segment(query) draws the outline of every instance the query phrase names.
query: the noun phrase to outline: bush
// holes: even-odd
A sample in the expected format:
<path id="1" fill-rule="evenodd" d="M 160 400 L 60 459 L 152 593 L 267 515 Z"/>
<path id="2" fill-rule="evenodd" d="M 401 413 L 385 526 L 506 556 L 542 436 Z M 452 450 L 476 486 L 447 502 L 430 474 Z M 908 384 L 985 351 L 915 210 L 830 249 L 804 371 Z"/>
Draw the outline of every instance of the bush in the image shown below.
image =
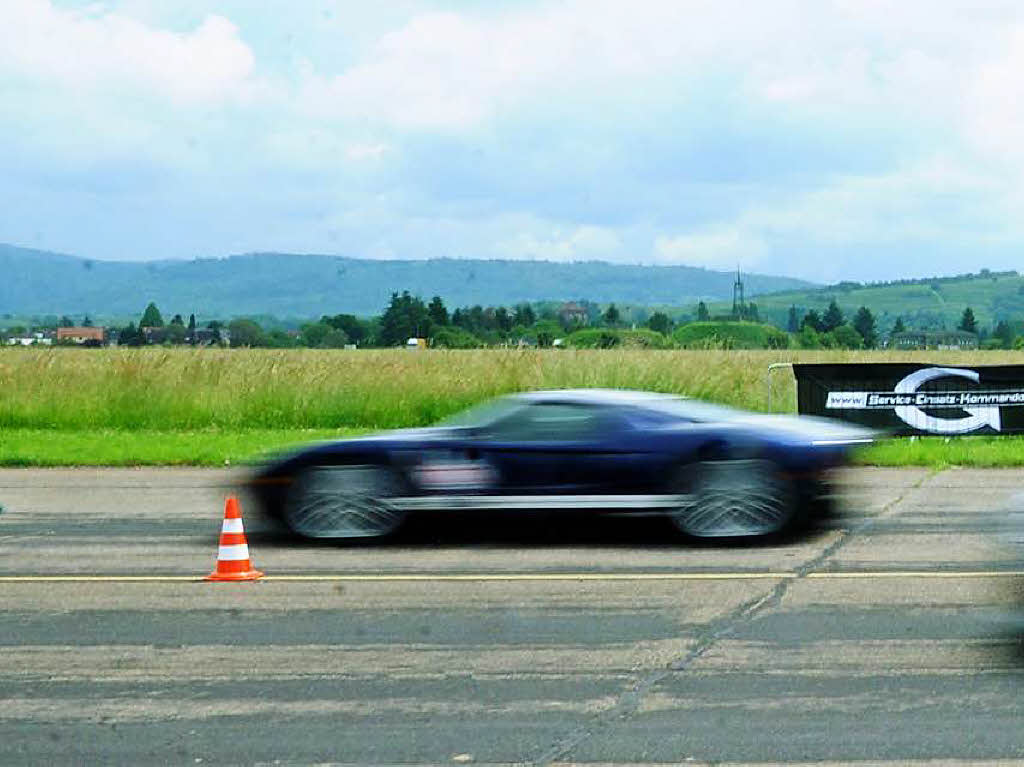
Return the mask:
<path id="1" fill-rule="evenodd" d="M 565 346 L 582 349 L 593 349 L 612 348 L 620 344 L 621 339 L 617 331 L 607 329 L 585 328 L 573 332 L 565 337 Z"/>
<path id="2" fill-rule="evenodd" d="M 830 335 L 834 338 L 833 348 L 851 349 L 851 350 L 863 348 L 863 339 L 859 333 L 850 324 L 845 324 L 838 326 Z"/>
<path id="3" fill-rule="evenodd" d="M 759 323 L 745 322 L 721 321 L 717 322 L 696 322 L 683 325 L 674 332 L 672 337 L 681 347 L 696 349 L 784 349 L 789 347 L 790 343 L 789 335 L 773 326 Z"/>
<path id="4" fill-rule="evenodd" d="M 673 348 L 674 344 L 665 335 L 649 329 L 621 330 L 588 328 L 575 331 L 565 338 L 565 345 L 573 348 L 584 349 L 637 348 L 664 349 Z"/>
<path id="5" fill-rule="evenodd" d="M 430 345 L 435 348 L 462 349 L 478 348 L 484 346 L 484 342 L 464 329 L 452 326 L 440 327 L 430 339 Z"/>

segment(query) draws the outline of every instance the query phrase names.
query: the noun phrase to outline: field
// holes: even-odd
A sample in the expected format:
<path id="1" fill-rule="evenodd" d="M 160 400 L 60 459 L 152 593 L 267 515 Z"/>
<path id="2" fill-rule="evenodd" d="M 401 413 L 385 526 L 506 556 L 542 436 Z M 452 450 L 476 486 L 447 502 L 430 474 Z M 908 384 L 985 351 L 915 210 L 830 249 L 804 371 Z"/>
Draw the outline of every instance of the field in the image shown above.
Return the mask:
<path id="1" fill-rule="evenodd" d="M 1018 363 L 1024 356 L 1018 352 L 937 353 L 770 351 L 541 350 L 395 351 L 127 349 L 84 350 L 7 348 L 0 350 L 0 464 L 27 465 L 182 463 L 213 464 L 242 460 L 279 445 L 387 428 L 426 425 L 497 394 L 528 389 L 602 386 L 683 393 L 708 400 L 761 411 L 768 410 L 768 365 L 796 361 L 929 361 L 959 364 Z M 861 460 L 895 465 L 1024 465 L 1024 439 L 920 440 L 872 448 Z M 784 368 L 772 373 L 771 402 L 775 412 L 795 411 L 795 386 Z"/>

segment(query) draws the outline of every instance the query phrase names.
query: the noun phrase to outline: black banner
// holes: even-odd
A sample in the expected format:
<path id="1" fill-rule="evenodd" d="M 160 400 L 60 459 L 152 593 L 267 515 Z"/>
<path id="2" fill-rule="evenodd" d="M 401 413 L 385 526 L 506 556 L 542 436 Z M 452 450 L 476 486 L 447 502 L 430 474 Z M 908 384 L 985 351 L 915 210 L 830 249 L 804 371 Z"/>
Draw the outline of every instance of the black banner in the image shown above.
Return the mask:
<path id="1" fill-rule="evenodd" d="M 1012 434 L 1024 432 L 1024 366 L 962 366 L 935 364 L 881 363 L 865 364 L 793 364 L 798 390 L 798 413 L 835 418 L 904 435 Z"/>

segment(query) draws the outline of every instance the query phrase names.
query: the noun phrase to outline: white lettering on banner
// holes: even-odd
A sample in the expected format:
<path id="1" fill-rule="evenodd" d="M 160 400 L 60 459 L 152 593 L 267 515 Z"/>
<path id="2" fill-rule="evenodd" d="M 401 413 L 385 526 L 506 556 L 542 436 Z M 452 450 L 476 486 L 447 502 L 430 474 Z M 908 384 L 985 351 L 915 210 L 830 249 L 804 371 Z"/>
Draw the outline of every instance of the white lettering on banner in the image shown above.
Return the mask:
<path id="1" fill-rule="evenodd" d="M 826 408 L 831 409 L 863 409 L 867 407 L 867 400 L 868 394 L 865 392 L 829 392 L 827 396 Z"/>

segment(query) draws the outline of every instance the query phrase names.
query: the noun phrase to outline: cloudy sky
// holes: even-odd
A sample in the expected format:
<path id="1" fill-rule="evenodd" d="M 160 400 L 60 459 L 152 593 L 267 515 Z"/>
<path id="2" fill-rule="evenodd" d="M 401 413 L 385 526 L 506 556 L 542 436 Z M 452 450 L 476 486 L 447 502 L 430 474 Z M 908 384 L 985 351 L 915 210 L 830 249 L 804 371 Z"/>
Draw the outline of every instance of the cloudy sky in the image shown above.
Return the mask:
<path id="1" fill-rule="evenodd" d="M 536 2 L 449 0 L 174 0 L 0 0 L 0 241 L 98 258 L 187 258 L 266 250 L 390 258 L 464 257 L 676 263 L 777 273 L 820 281 L 879 279 L 1023 267 L 1024 226 L 1024 3 L 980 0 L 771 0 L 567 0 Z"/>

